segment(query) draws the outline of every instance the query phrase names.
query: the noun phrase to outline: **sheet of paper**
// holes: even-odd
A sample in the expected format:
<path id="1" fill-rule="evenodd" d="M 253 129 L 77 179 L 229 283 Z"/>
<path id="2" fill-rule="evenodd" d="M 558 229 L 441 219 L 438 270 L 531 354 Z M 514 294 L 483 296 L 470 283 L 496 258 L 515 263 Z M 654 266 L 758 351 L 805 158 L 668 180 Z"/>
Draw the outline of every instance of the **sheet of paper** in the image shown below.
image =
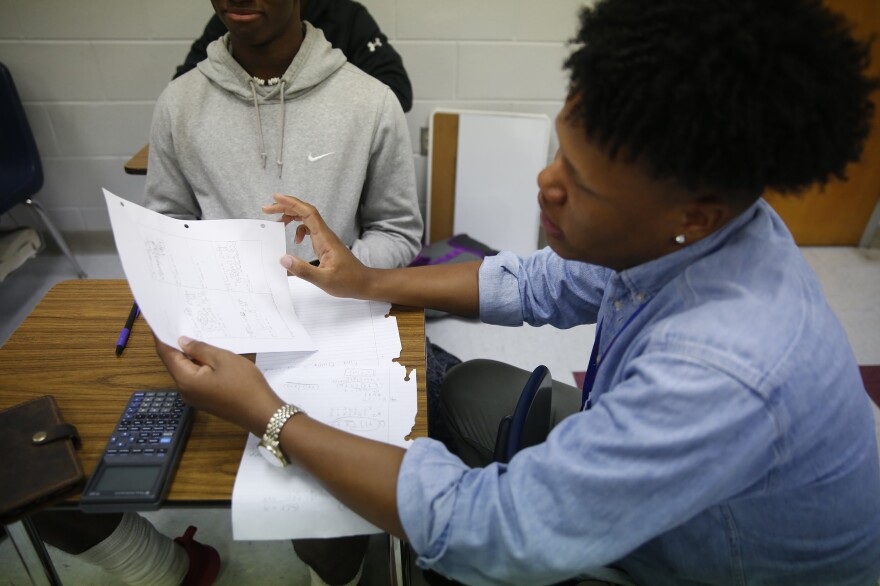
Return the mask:
<path id="1" fill-rule="evenodd" d="M 314 342 L 299 322 L 290 297 L 286 272 L 278 260 L 285 252 L 284 226 L 278 222 L 254 220 L 185 221 L 173 219 L 146 209 L 104 190 L 115 241 L 129 285 L 145 318 L 158 339 L 177 348 L 177 340 L 182 334 L 239 353 L 315 350 Z"/>
<path id="2" fill-rule="evenodd" d="M 288 277 L 288 283 L 291 297 L 298 317 L 318 348 L 317 352 L 288 352 L 257 355 L 256 364 L 263 371 L 279 368 L 330 368 L 386 364 L 400 355 L 401 346 L 396 317 L 385 317 L 390 312 L 390 304 L 386 302 L 368 301 L 332 297 L 314 285 L 295 277 Z"/>
<path id="3" fill-rule="evenodd" d="M 406 381 L 405 367 L 395 362 L 379 367 L 273 369 L 265 372 L 269 384 L 286 401 L 300 406 L 311 416 L 327 424 L 361 436 L 407 448 L 409 442 L 403 438 L 411 433 L 416 411 L 416 377 L 414 371 Z M 284 468 L 274 467 L 257 452 L 258 439 L 251 434 L 244 452 L 234 486 L 232 511 L 233 537 L 237 540 L 267 540 L 326 537 L 382 532 L 378 528 L 358 516 L 334 498 L 312 477 L 294 463 Z M 288 425 L 297 424 L 295 415 Z"/>
<path id="4" fill-rule="evenodd" d="M 289 277 L 290 292 L 298 315 L 320 349 L 312 354 L 289 352 L 257 355 L 256 362 L 272 387 L 284 400 L 301 406 L 314 418 L 349 432 L 406 448 L 417 411 L 417 387 L 415 371 L 410 371 L 408 381 L 405 367 L 391 361 L 400 355 L 401 343 L 396 318 L 387 316 L 391 304 L 332 297 L 305 281 Z M 257 452 L 258 437 L 250 436 L 242 457 L 233 492 L 233 535 L 235 540 L 252 540 L 329 537 L 380 532 L 377 528 L 350 511 L 323 489 L 317 481 L 294 464 L 283 469 L 272 466 Z"/>

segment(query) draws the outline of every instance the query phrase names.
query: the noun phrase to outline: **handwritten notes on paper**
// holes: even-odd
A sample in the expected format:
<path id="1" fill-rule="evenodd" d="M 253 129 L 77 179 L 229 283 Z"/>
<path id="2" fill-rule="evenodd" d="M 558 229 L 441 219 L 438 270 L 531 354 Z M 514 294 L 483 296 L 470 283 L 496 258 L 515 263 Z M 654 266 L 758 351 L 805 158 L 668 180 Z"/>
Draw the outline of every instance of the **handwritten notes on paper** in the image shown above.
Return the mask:
<path id="1" fill-rule="evenodd" d="M 285 252 L 284 226 L 279 222 L 252 220 L 185 221 L 173 219 L 146 209 L 104 190 L 115 240 L 125 273 L 138 305 L 157 337 L 165 343 L 176 347 L 178 338 L 183 334 L 237 353 L 315 350 L 314 343 L 298 319 L 290 298 L 286 272 L 278 261 Z"/>
<path id="2" fill-rule="evenodd" d="M 263 371 L 280 368 L 336 368 L 363 365 L 371 366 L 388 363 L 400 355 L 401 345 L 396 319 L 392 317 L 384 319 L 390 310 L 389 303 L 332 297 L 317 287 L 301 279 L 290 277 L 288 283 L 295 310 L 303 326 L 313 339 L 318 349 L 315 353 L 290 352 L 257 355 L 257 364 Z"/>
<path id="3" fill-rule="evenodd" d="M 417 410 L 415 371 L 407 375 L 403 366 L 390 361 L 400 355 L 401 345 L 396 319 L 386 315 L 391 307 L 386 303 L 334 298 L 300 279 L 289 278 L 291 293 L 298 314 L 320 349 L 314 353 L 257 354 L 257 364 L 273 389 L 286 401 L 302 407 L 313 417 L 327 424 L 360 436 L 404 447 L 409 444 L 404 438 L 411 432 Z M 255 449 L 260 439 L 250 436 L 242 458 L 233 491 L 233 537 L 237 540 L 256 540 L 323 537 L 375 533 L 381 531 L 352 512 L 324 490 L 319 483 L 295 464 L 282 469 L 270 465 Z"/>
<path id="4" fill-rule="evenodd" d="M 243 454 L 233 491 L 233 537 L 237 540 L 261 540 L 315 537 L 329 537 L 380 532 L 380 530 L 351 511 L 333 497 L 311 476 L 295 464 L 280 469 L 269 464 L 255 449 L 260 440 L 251 434 Z M 415 412 L 415 380 L 405 381 L 404 367 L 398 363 L 375 369 L 351 369 L 335 372 L 318 369 L 276 370 L 265 372 L 269 384 L 285 401 L 299 405 L 311 416 L 327 424 L 357 435 L 406 447 L 405 437 L 411 430 Z"/>
<path id="5" fill-rule="evenodd" d="M 257 352 L 257 364 L 280 397 L 305 409 L 310 416 L 347 432 L 407 448 L 417 409 L 416 375 L 392 360 L 400 355 L 401 343 L 396 318 L 386 317 L 391 307 L 386 303 L 334 298 L 302 280 L 288 277 L 278 261 L 285 251 L 284 225 L 278 222 L 251 220 L 186 221 L 172 219 L 127 201 L 105 190 L 114 237 L 131 290 L 154 333 L 165 343 L 176 346 L 179 335 L 186 335 L 238 353 Z M 238 541 L 338 536 L 380 532 L 377 528 L 347 509 L 296 464 L 278 470 L 257 453 L 258 438 L 249 436 L 233 490 L 233 535 Z"/>

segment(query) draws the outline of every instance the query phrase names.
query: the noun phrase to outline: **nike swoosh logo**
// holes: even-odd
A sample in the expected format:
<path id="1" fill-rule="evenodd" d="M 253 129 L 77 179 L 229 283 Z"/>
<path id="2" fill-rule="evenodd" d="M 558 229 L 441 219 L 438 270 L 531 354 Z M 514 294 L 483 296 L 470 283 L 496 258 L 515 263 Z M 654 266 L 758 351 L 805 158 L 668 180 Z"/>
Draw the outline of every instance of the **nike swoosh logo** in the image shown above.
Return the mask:
<path id="1" fill-rule="evenodd" d="M 334 152 L 330 152 L 316 156 L 313 156 L 310 152 L 307 159 L 311 162 L 317 161 L 330 155 L 334 154 Z"/>

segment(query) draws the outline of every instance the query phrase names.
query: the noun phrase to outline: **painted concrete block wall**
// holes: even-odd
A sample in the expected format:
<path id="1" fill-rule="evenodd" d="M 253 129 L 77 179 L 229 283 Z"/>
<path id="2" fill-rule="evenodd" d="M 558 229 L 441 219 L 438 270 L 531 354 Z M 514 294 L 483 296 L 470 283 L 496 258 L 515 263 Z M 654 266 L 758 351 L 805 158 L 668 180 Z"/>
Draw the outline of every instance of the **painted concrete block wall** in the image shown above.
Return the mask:
<path id="1" fill-rule="evenodd" d="M 142 202 L 144 178 L 124 174 L 123 164 L 148 141 L 153 104 L 213 12 L 209 1 L 148 0 L 0 0 L 0 60 L 11 70 L 42 155 L 46 182 L 37 198 L 64 232 L 110 230 L 101 192 L 102 186 L 133 201 Z M 420 128 L 427 127 L 430 113 L 438 107 L 548 114 L 552 120 L 563 103 L 566 81 L 561 65 L 568 52 L 567 41 L 576 31 L 578 9 L 584 0 L 362 0 L 403 58 L 414 88 L 414 108 L 407 114 L 422 201 L 425 193 L 426 160 L 418 153 Z M 13 219 L 29 224 L 25 211 L 14 210 Z"/>

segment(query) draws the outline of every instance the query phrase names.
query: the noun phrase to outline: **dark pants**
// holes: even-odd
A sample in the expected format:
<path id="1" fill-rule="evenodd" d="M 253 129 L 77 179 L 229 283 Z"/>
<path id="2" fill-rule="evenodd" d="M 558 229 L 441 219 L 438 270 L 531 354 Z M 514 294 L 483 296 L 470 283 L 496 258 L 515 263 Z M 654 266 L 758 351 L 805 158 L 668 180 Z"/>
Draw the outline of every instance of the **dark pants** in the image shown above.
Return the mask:
<path id="1" fill-rule="evenodd" d="M 453 367 L 447 372 L 441 394 L 444 415 L 458 454 L 467 465 L 481 468 L 491 462 L 499 423 L 504 416 L 512 414 L 524 386 L 532 372 L 493 360 L 479 359 L 465 362 Z M 575 387 L 553 380 L 551 426 L 580 409 L 581 391 Z"/>
<path id="2" fill-rule="evenodd" d="M 317 572 L 325 582 L 331 585 L 346 584 L 354 578 L 364 559 L 369 541 L 370 535 L 358 535 L 345 537 L 322 539 L 302 539 L 292 540 L 294 549 L 298 557 Z"/>

